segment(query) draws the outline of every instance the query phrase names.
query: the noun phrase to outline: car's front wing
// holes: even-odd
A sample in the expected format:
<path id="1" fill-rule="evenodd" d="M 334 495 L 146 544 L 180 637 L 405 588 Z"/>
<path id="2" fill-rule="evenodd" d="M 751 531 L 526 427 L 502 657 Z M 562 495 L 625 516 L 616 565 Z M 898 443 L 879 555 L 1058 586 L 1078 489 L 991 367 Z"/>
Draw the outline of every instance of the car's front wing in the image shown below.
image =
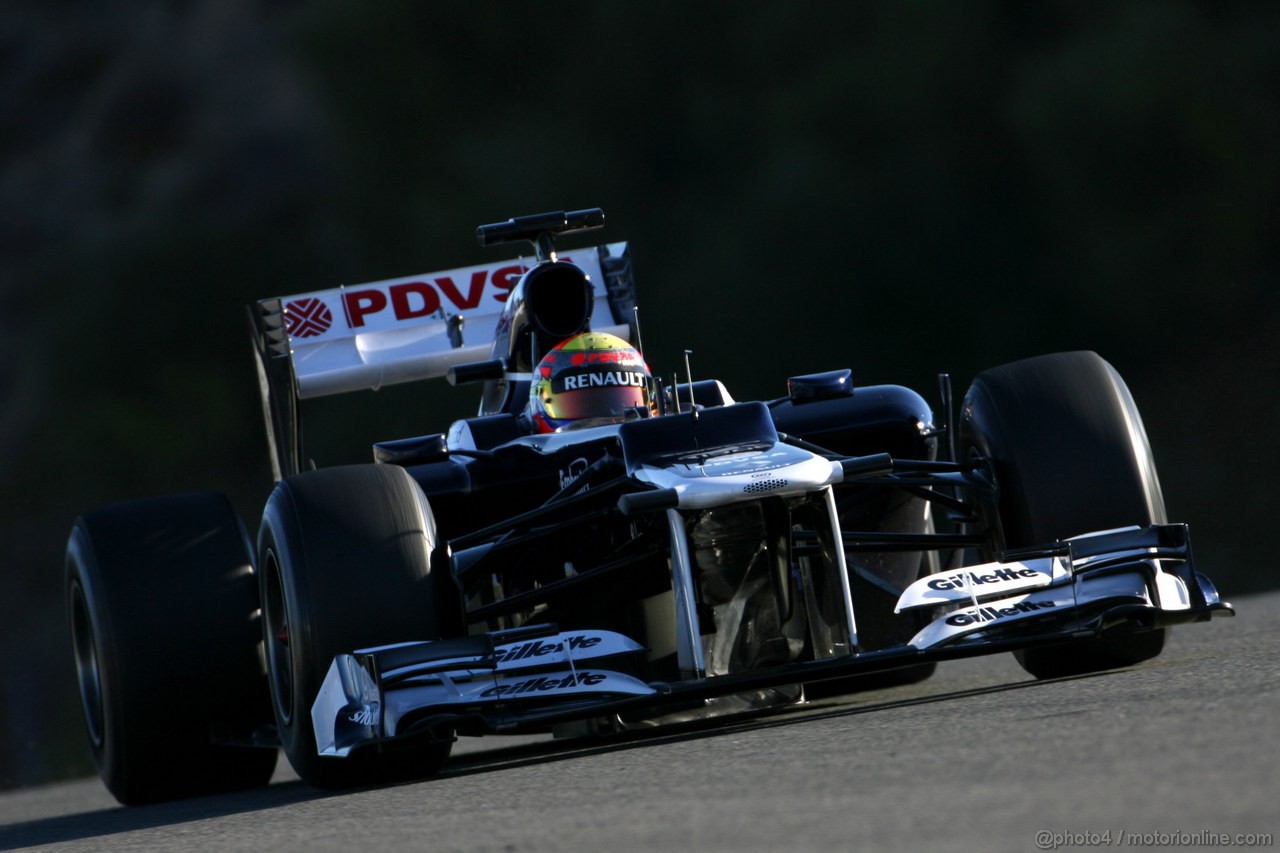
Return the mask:
<path id="1" fill-rule="evenodd" d="M 341 758 L 366 748 L 383 748 L 425 737 L 448 739 L 456 729 L 485 733 L 516 733 L 564 723 L 692 703 L 736 693 L 889 670 L 921 663 L 1086 639 L 1113 631 L 1146 630 L 1233 613 L 1207 578 L 1194 571 L 1185 525 L 1164 525 L 1091 534 L 989 563 L 931 575 L 903 590 L 896 609 L 930 611 L 933 619 L 905 645 L 761 670 L 668 682 L 646 682 L 636 677 L 635 656 L 646 651 L 638 642 L 615 632 L 589 629 L 562 631 L 548 624 L 432 642 L 407 643 L 336 656 L 311 711 L 319 754 Z"/>

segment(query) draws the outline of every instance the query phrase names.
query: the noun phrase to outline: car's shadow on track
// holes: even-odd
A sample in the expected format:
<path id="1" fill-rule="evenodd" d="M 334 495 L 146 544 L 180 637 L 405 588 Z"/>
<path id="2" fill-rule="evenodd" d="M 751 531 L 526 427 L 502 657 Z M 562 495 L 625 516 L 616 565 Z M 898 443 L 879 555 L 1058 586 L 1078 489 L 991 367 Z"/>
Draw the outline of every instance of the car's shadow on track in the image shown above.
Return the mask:
<path id="1" fill-rule="evenodd" d="M 250 813 L 314 799 L 322 794 L 296 781 L 253 790 L 136 807 L 119 806 L 77 814 L 45 818 L 0 827 L 0 850 L 9 850 L 31 846 L 75 841 L 186 823 L 231 815 Z"/>
<path id="2" fill-rule="evenodd" d="M 749 712 L 721 718 L 630 730 L 613 735 L 541 742 L 471 754 L 453 759 L 436 779 L 444 780 L 503 770 L 558 762 L 575 758 L 780 728 L 817 721 L 834 720 L 910 707 L 1019 690 L 1051 682 L 1029 679 L 1013 683 L 898 698 L 891 697 L 911 691 L 911 687 L 887 688 L 861 693 L 827 697 L 811 703 L 766 711 Z M 1098 677 L 1109 673 L 1096 673 L 1054 680 L 1061 682 Z"/>
<path id="3" fill-rule="evenodd" d="M 453 757 L 439 776 L 402 785 L 446 784 L 451 780 L 518 768 L 552 764 L 571 759 L 790 726 L 821 720 L 836 720 L 916 706 L 1017 691 L 1055 682 L 1027 680 L 1003 684 L 894 698 L 921 688 L 901 687 L 828 698 L 778 711 L 629 731 L 609 736 L 542 741 L 467 753 Z M 349 795 L 353 791 L 318 791 L 295 779 L 248 791 L 131 808 L 117 807 L 0 826 L 0 851 L 38 845 L 75 841 L 285 807 L 293 804 Z M 1067 681 L 1115 673 L 1101 673 L 1056 681 Z"/>

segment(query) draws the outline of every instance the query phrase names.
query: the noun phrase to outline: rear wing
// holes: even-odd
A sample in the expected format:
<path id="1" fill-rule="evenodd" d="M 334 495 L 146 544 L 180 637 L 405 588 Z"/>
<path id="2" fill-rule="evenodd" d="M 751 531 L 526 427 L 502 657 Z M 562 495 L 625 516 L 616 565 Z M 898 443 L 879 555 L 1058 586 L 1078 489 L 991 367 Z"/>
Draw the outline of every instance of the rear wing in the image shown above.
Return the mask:
<path id="1" fill-rule="evenodd" d="M 515 259 L 262 300 L 249 307 L 274 472 L 277 479 L 302 470 L 298 404 L 300 400 L 444 376 L 456 365 L 499 357 L 491 348 L 510 291 L 536 262 L 532 257 Z M 627 243 L 623 242 L 563 252 L 558 258 L 580 267 L 593 285 L 592 328 L 627 337 L 634 294 Z"/>

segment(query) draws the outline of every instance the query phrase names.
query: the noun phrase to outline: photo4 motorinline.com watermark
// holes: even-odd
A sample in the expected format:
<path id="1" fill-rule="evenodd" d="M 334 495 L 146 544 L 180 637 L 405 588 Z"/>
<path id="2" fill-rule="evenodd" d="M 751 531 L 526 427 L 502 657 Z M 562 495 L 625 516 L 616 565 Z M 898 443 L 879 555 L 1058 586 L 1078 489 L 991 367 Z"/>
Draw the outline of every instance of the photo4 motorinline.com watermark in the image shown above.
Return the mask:
<path id="1" fill-rule="evenodd" d="M 1141 832 L 1122 830 L 1107 830 L 1099 832 L 1039 830 L 1035 836 L 1035 847 L 1041 850 L 1054 850 L 1087 847 L 1169 848 L 1178 847 L 1238 847 L 1261 848 L 1274 847 L 1274 833 L 1238 833 L 1201 830 L 1197 831 Z"/>

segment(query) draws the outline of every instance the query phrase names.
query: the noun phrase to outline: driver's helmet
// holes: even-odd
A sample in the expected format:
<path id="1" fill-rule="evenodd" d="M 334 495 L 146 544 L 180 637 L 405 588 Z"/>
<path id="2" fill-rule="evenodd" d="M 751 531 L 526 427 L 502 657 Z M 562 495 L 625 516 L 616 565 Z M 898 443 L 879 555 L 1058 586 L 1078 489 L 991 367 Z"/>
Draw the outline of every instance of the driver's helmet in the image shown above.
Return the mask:
<path id="1" fill-rule="evenodd" d="M 619 422 L 634 417 L 647 416 L 650 412 L 650 373 L 640 353 L 623 339 L 607 333 L 586 332 L 567 339 L 548 352 L 535 368 L 531 383 L 530 414 L 535 430 L 541 433 Z"/>

